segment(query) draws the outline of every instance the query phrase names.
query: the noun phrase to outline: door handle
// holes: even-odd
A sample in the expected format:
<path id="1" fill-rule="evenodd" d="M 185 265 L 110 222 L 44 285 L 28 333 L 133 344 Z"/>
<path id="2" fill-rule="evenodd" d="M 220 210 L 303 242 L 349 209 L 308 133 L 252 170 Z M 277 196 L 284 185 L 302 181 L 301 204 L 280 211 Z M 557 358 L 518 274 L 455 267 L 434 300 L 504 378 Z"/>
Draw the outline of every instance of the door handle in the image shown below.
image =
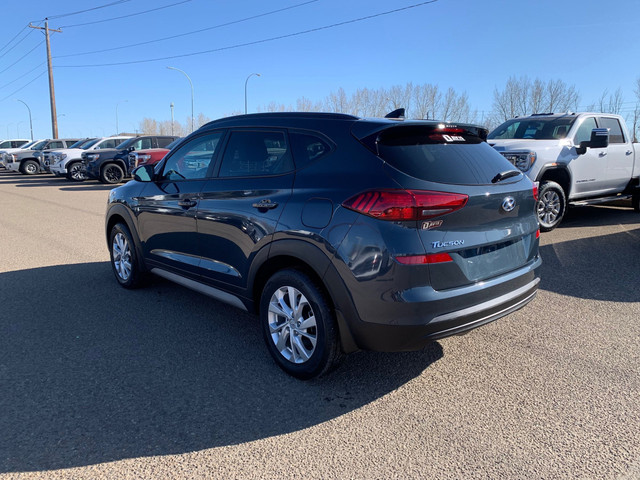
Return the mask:
<path id="1" fill-rule="evenodd" d="M 257 203 L 253 203 L 251 207 L 256 208 L 259 210 L 264 210 L 276 208 L 278 205 L 278 203 L 272 202 L 268 199 L 264 199 Z"/>
<path id="2" fill-rule="evenodd" d="M 626 155 L 631 155 L 633 152 L 631 150 L 627 150 L 629 151 L 626 151 Z"/>
<path id="3" fill-rule="evenodd" d="M 187 209 L 191 208 L 197 205 L 197 202 L 189 199 L 184 199 L 186 200 L 181 200 L 177 202 L 180 207 Z"/>
<path id="4" fill-rule="evenodd" d="M 601 157 L 603 157 L 607 155 L 607 152 L 600 152 L 599 155 Z"/>

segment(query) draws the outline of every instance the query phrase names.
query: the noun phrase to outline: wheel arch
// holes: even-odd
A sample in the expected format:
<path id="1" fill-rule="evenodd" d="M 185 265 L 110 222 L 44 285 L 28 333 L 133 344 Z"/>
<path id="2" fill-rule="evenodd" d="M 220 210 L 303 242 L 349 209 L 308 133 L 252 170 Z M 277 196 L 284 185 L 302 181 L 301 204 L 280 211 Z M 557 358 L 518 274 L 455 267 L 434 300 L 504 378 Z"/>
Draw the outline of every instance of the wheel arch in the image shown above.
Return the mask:
<path id="1" fill-rule="evenodd" d="M 143 270 L 147 270 L 142 252 L 142 247 L 140 239 L 137 232 L 136 225 L 130 212 L 123 205 L 114 205 L 109 210 L 105 222 L 105 235 L 107 244 L 107 248 L 110 248 L 109 244 L 110 240 L 110 233 L 113 227 L 118 223 L 122 223 L 126 225 L 130 232 L 133 238 L 137 255 L 140 260 L 140 266 Z"/>
<path id="2" fill-rule="evenodd" d="M 545 167 L 538 173 L 536 180 L 541 184 L 547 181 L 553 181 L 561 186 L 565 194 L 567 201 L 571 192 L 571 174 L 566 166 L 556 165 L 552 165 Z"/>
<path id="3" fill-rule="evenodd" d="M 318 247 L 308 242 L 297 240 L 280 240 L 273 243 L 266 252 L 257 255 L 249 274 L 248 284 L 250 297 L 253 301 L 254 313 L 260 315 L 260 298 L 265 285 L 271 276 L 278 271 L 285 269 L 293 269 L 301 271 L 311 278 L 325 294 L 330 307 L 335 314 L 343 352 L 347 353 L 359 350 L 344 316 L 351 316 L 355 309 L 350 303 L 346 287 L 340 278 L 338 273 L 327 254 Z"/>

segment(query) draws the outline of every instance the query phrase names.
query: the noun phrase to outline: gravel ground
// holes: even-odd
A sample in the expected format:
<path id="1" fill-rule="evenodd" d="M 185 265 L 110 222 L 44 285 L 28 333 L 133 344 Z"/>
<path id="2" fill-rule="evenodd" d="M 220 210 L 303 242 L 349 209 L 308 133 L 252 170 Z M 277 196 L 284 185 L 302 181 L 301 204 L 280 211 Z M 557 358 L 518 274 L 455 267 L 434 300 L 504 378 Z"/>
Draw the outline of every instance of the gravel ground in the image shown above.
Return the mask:
<path id="1" fill-rule="evenodd" d="M 396 354 L 356 353 L 327 378 L 305 383 L 289 378 L 276 367 L 265 349 L 255 317 L 159 279 L 143 290 L 127 291 L 116 285 L 108 261 L 103 218 L 109 187 L 91 182 L 76 184 L 46 175 L 30 177 L 0 171 L 0 478 L 49 479 L 207 478 L 378 479 L 398 478 L 487 479 L 640 479 L 640 216 L 626 206 L 588 207 L 572 210 L 560 228 L 541 237 L 543 261 L 541 288 L 534 302 L 514 314 L 462 336 L 441 340 L 422 352 Z"/>

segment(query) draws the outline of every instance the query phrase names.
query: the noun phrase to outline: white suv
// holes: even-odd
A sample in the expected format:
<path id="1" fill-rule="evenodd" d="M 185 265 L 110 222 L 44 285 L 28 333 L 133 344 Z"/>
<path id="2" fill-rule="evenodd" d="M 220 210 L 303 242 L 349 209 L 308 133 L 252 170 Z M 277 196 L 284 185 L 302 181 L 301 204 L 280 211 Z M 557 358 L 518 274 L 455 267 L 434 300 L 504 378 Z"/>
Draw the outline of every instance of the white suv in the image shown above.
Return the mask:
<path id="1" fill-rule="evenodd" d="M 119 144 L 132 137 L 130 136 L 115 136 L 111 137 L 97 138 L 85 143 L 79 148 L 57 150 L 48 154 L 48 159 L 45 159 L 45 167 L 48 167 L 52 173 L 58 176 L 66 176 L 69 180 L 81 181 L 86 179 L 81 169 L 82 164 L 81 159 L 81 154 L 86 151 L 113 148 L 117 147 Z"/>
<path id="2" fill-rule="evenodd" d="M 6 170 L 7 166 L 8 156 L 12 154 L 21 150 L 28 149 L 40 142 L 44 140 L 38 138 L 37 140 L 31 141 L 19 147 L 15 147 L 11 148 L 8 147 L 0 149 L 0 167 L 5 168 Z M 7 156 L 5 159 L 5 155 Z"/>

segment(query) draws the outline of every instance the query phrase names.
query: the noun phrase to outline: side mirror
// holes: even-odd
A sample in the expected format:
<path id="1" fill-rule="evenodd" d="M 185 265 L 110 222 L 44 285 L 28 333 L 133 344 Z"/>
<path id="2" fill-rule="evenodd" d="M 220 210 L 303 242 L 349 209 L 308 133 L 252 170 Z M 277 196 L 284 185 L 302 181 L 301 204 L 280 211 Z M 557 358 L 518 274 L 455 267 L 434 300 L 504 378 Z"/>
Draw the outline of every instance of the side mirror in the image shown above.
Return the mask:
<path id="1" fill-rule="evenodd" d="M 153 181 L 155 173 L 154 172 L 155 165 L 144 165 L 137 168 L 132 172 L 134 180 L 140 182 L 149 182 Z"/>
<path id="2" fill-rule="evenodd" d="M 135 147 L 134 146 L 130 146 L 129 148 L 128 146 L 128 151 L 131 152 L 135 150 Z"/>
<path id="3" fill-rule="evenodd" d="M 608 147 L 609 141 L 609 130 L 606 128 L 596 128 L 592 130 L 590 140 L 580 142 L 580 146 L 575 148 L 578 155 L 582 155 L 586 153 L 587 148 L 604 148 Z"/>

